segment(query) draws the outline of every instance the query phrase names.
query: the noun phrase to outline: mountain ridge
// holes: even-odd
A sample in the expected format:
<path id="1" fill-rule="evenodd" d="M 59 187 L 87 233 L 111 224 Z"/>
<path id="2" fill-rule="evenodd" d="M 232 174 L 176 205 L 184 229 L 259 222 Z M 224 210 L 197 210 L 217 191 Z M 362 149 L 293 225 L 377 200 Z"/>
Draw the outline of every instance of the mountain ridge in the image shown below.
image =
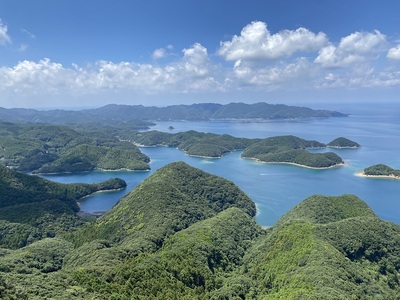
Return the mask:
<path id="1" fill-rule="evenodd" d="M 108 104 L 99 108 L 78 110 L 52 110 L 44 111 L 32 109 L 18 108 L 7 109 L 5 108 L 0 108 L 0 120 L 11 122 L 45 123 L 56 124 L 81 124 L 102 123 L 105 125 L 113 125 L 135 120 L 143 122 L 134 125 L 138 128 L 143 128 L 152 124 L 145 121 L 164 120 L 201 120 L 244 119 L 289 119 L 319 117 L 346 117 L 347 115 L 336 111 L 324 110 L 316 110 L 306 107 L 294 106 L 290 106 L 283 104 L 271 104 L 264 102 L 260 102 L 252 104 L 238 102 L 236 103 L 223 104 L 211 103 L 199 103 L 188 105 L 183 104 L 161 107 L 137 105 Z"/>

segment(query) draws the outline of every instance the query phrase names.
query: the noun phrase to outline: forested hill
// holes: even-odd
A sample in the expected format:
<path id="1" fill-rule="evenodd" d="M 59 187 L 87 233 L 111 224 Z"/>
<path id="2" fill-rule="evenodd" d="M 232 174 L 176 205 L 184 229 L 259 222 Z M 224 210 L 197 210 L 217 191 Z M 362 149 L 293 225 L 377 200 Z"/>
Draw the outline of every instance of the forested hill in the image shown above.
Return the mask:
<path id="1" fill-rule="evenodd" d="M 343 117 L 348 115 L 339 112 L 326 110 L 315 110 L 306 107 L 290 106 L 279 104 L 270 104 L 262 102 L 256 104 L 232 103 L 224 105 L 212 103 L 208 103 L 187 105 L 175 105 L 164 107 L 147 107 L 140 105 L 121 105 L 111 104 L 95 109 L 87 109 L 78 111 L 56 110 L 42 111 L 30 109 L 8 109 L 0 108 L 0 120 L 15 122 L 19 121 L 24 122 L 62 124 L 77 124 L 100 123 L 108 125 L 112 125 L 130 122 L 131 128 L 140 129 L 152 124 L 144 122 L 146 120 L 200 120 L 223 119 L 291 119 L 317 117 Z"/>
<path id="2" fill-rule="evenodd" d="M 368 206 L 354 195 L 330 196 L 317 195 L 309 197 L 282 217 L 274 227 L 264 231 L 254 220 L 255 204 L 230 181 L 204 172 L 181 162 L 177 162 L 159 169 L 127 195 L 107 213 L 95 220 L 67 234 L 49 238 L 28 239 L 28 245 L 12 242 L 10 237 L 22 239 L 35 225 L 0 221 L 1 238 L 5 239 L 0 250 L 0 299 L 192 299 L 196 300 L 245 299 L 400 299 L 400 226 L 380 220 Z M 52 225 L 64 225 L 59 221 Z M 36 233 L 43 232 L 39 226 Z"/>

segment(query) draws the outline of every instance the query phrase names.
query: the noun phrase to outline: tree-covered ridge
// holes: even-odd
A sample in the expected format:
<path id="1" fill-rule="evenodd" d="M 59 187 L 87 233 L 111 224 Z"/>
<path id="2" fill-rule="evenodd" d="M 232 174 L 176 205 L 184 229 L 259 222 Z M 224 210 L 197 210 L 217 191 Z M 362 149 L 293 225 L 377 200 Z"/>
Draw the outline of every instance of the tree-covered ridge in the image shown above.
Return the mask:
<path id="1" fill-rule="evenodd" d="M 315 110 L 305 107 L 289 106 L 281 104 L 270 104 L 261 102 L 253 104 L 237 103 L 232 103 L 224 105 L 213 103 L 207 103 L 187 105 L 175 105 L 164 107 L 147 107 L 140 105 L 121 105 L 111 104 L 100 108 L 75 111 L 58 110 L 40 111 L 29 109 L 8 109 L 0 108 L 0 120 L 11 122 L 45 123 L 56 124 L 93 124 L 119 126 L 125 126 L 128 122 L 131 129 L 138 130 L 153 125 L 142 120 L 201 120 L 224 119 L 290 119 L 320 117 L 344 117 L 348 115 L 339 112 L 326 110 Z"/>
<path id="2" fill-rule="evenodd" d="M 246 274 L 256 282 L 258 298 L 269 299 L 396 299 L 400 291 L 399 279 L 400 263 L 400 226 L 382 221 L 359 199 L 351 195 L 345 195 L 338 197 L 332 197 L 317 195 L 304 201 L 284 216 L 271 231 L 269 235 L 253 246 L 244 257 L 244 262 L 248 265 Z"/>
<path id="3" fill-rule="evenodd" d="M 372 166 L 371 166 L 364 169 L 362 174 L 368 176 L 378 176 L 387 177 L 400 178 L 400 170 L 394 169 L 384 164 L 377 164 Z"/>
<path id="4" fill-rule="evenodd" d="M 306 140 L 291 135 L 285 136 L 279 136 L 262 139 L 237 138 L 226 134 L 221 135 L 210 133 L 203 133 L 195 131 L 190 131 L 173 134 L 169 133 L 154 131 L 133 133 L 127 138 L 139 145 L 146 146 L 163 146 L 176 147 L 189 155 L 205 157 L 219 158 L 224 154 L 237 150 L 244 150 L 241 157 L 248 158 L 254 158 L 263 162 L 280 163 L 292 163 L 304 166 L 319 168 L 325 168 L 343 164 L 343 160 L 336 154 L 332 152 L 322 153 L 311 153 L 305 149 L 314 148 L 324 148 L 328 147 L 345 148 L 358 144 L 346 138 L 339 138 L 327 144 L 312 140 Z"/>
<path id="5" fill-rule="evenodd" d="M 90 171 L 96 168 L 114 170 L 123 168 L 137 170 L 149 170 L 149 158 L 145 155 L 132 143 L 121 141 L 118 136 L 119 128 L 113 129 L 105 127 L 75 127 L 69 126 L 20 124 L 2 123 L 0 127 L 0 160 L 2 164 L 12 167 L 24 172 L 36 172 L 49 173 Z"/>
<path id="6" fill-rule="evenodd" d="M 131 251 L 136 251 L 141 248 L 156 249 L 162 245 L 164 238 L 191 225 L 200 220 L 206 219 L 232 206 L 240 208 L 251 216 L 255 216 L 256 210 L 254 203 L 230 181 L 217 176 L 205 173 L 182 162 L 177 162 L 168 165 L 158 170 L 122 199 L 109 211 L 99 218 L 95 224 L 87 226 L 75 234 L 73 238 L 77 245 L 96 239 L 104 239 L 120 243 L 124 242 L 130 245 Z"/>
<path id="7" fill-rule="evenodd" d="M 162 146 L 175 147 L 183 151 L 189 155 L 197 156 L 218 158 L 227 153 L 237 150 L 243 150 L 258 139 L 239 138 L 224 134 L 223 135 L 211 133 L 204 133 L 191 130 L 192 131 L 181 132 L 174 134 L 155 131 L 139 132 L 135 134 L 131 134 L 129 138 L 137 144 L 145 146 Z"/>
<path id="8" fill-rule="evenodd" d="M 254 143 L 244 150 L 241 157 L 248 158 L 253 158 L 263 162 L 272 163 L 291 163 L 303 166 L 318 168 L 325 168 L 343 164 L 343 160 L 336 154 L 332 152 L 320 153 L 312 153 L 306 150 L 308 148 L 323 148 L 327 145 L 316 141 L 310 140 L 306 140 L 290 135 L 288 136 L 282 136 L 267 138 L 258 142 Z"/>
<path id="9" fill-rule="evenodd" d="M 107 214 L 69 235 L 42 239 L 17 250 L 0 249 L 0 295 L 2 299 L 244 299 L 397 299 L 400 292 L 400 226 L 380 220 L 363 201 L 352 195 L 345 195 L 336 197 L 317 195 L 308 198 L 282 217 L 274 227 L 264 231 L 252 218 L 255 212 L 254 203 L 230 182 L 179 162 L 167 166 L 155 172 L 152 176 L 123 199 Z M 26 225 L 7 224 L 17 232 L 24 232 Z"/>
<path id="10" fill-rule="evenodd" d="M 56 183 L 37 176 L 20 173 L 0 165 L 0 219 L 15 222 L 34 224 L 39 218 L 49 214 L 54 215 L 73 214 L 80 210 L 76 202 L 80 199 L 97 191 L 120 189 L 126 187 L 126 182 L 118 178 L 110 179 L 104 182 L 96 184 L 66 184 Z"/>

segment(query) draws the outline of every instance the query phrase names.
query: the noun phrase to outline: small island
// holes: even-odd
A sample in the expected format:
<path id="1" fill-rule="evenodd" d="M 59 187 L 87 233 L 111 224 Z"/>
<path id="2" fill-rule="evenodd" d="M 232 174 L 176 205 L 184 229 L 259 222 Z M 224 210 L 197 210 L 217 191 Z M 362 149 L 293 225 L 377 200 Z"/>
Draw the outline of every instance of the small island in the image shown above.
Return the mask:
<path id="1" fill-rule="evenodd" d="M 362 172 L 357 174 L 359 176 L 366 177 L 379 178 L 396 179 L 400 179 L 400 170 L 397 170 L 390 167 L 384 164 L 377 164 L 372 166 L 365 168 Z"/>
<path id="2" fill-rule="evenodd" d="M 326 147 L 333 148 L 358 148 L 362 147 L 357 143 L 353 141 L 343 137 L 340 137 L 335 139 L 326 145 L 328 146 Z"/>
<path id="3" fill-rule="evenodd" d="M 312 153 L 306 150 L 309 149 L 326 148 L 328 145 L 312 140 L 306 140 L 293 136 L 280 136 L 268 138 L 265 139 L 253 144 L 245 149 L 241 156 L 245 158 L 255 159 L 260 162 L 269 163 L 291 164 L 297 166 L 318 169 L 325 169 L 344 165 L 344 160 L 336 154 L 332 152 L 318 153 Z"/>

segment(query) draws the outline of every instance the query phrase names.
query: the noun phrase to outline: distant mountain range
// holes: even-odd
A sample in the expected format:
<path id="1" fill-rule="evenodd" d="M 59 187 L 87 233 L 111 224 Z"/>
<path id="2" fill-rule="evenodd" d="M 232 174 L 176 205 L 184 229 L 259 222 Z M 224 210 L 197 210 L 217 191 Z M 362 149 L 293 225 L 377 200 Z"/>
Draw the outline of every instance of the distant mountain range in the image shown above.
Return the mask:
<path id="1" fill-rule="evenodd" d="M 279 104 L 270 104 L 261 102 L 255 104 L 235 103 L 225 104 L 207 103 L 187 105 L 175 105 L 164 107 L 148 107 L 141 105 L 122 105 L 112 104 L 94 109 L 87 109 L 78 111 L 64 110 L 54 110 L 42 111 L 31 109 L 16 108 L 12 109 L 0 108 L 0 120 L 10 122 L 48 123 L 53 124 L 86 124 L 101 123 L 105 125 L 113 125 L 123 123 L 131 122 L 133 127 L 139 128 L 151 125 L 145 121 L 166 120 L 201 120 L 244 119 L 289 119 L 323 117 L 346 117 L 347 115 L 339 112 L 326 110 L 315 110 L 306 107 L 290 106 Z"/>

